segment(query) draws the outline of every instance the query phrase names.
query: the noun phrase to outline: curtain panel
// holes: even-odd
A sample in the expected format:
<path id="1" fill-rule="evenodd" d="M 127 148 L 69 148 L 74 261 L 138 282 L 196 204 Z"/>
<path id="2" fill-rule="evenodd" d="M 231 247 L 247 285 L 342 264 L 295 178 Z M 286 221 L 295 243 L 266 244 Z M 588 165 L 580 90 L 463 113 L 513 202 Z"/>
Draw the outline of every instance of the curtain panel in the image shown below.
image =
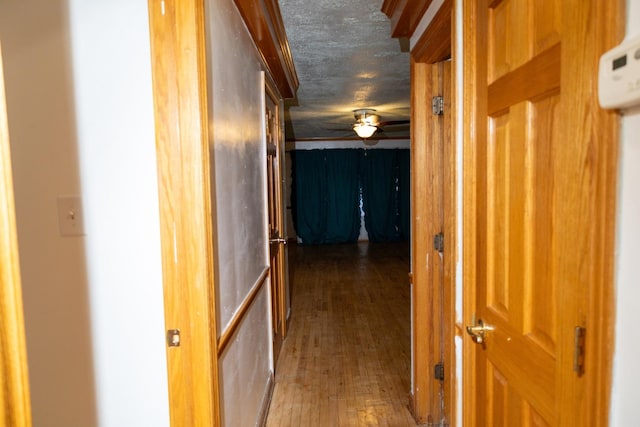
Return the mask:
<path id="1" fill-rule="evenodd" d="M 292 153 L 293 186 L 292 199 L 294 226 L 303 244 L 321 244 L 354 242 L 358 239 L 361 222 L 360 213 L 360 202 L 361 198 L 369 241 L 376 242 L 408 240 L 410 227 L 410 156 L 408 149 L 325 149 L 321 150 L 297 150 Z"/>
<path id="2" fill-rule="evenodd" d="M 359 192 L 359 173 L 361 150 L 347 149 L 349 150 L 332 149 L 328 150 L 297 150 L 293 156 L 294 162 L 295 201 L 294 224 L 303 244 L 321 244 L 354 242 L 358 239 L 360 227 Z"/>
<path id="3" fill-rule="evenodd" d="M 398 223 L 400 238 L 403 241 L 409 241 L 410 237 L 411 223 L 410 219 L 411 199 L 411 195 L 410 160 L 410 150 L 406 149 L 402 149 L 397 151 L 397 158 L 399 167 L 398 184 L 399 216 L 399 223 Z"/>
<path id="4" fill-rule="evenodd" d="M 410 215 L 410 160 L 409 150 L 401 149 L 381 150 L 369 150 L 364 153 L 361 167 L 362 171 L 361 175 L 363 206 L 365 217 L 365 225 L 370 241 L 375 242 L 403 241 L 409 239 Z"/>

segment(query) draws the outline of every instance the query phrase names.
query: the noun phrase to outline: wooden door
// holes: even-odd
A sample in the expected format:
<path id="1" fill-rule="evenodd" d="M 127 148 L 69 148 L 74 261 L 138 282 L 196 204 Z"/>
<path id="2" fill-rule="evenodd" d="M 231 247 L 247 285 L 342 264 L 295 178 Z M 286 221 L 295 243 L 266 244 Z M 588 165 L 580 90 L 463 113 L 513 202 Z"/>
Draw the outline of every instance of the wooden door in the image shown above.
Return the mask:
<path id="1" fill-rule="evenodd" d="M 555 0 L 483 0 L 467 4 L 467 29 L 465 65 L 469 65 L 464 90 L 471 94 L 465 112 L 471 116 L 466 124 L 465 163 L 465 264 L 467 332 L 473 337 L 466 337 L 466 426 L 573 426 L 606 424 L 606 408 L 608 360 L 606 355 L 593 349 L 607 345 L 606 327 L 610 314 L 599 299 L 611 288 L 612 213 L 606 210 L 614 196 L 615 146 L 613 122 L 598 108 L 594 93 L 598 57 L 604 50 L 612 19 L 597 1 L 563 2 Z M 599 243 L 601 230 L 610 231 Z M 586 331 L 586 341 L 575 336 Z M 597 273 L 590 269 L 597 264 L 602 270 Z"/>
<path id="2" fill-rule="evenodd" d="M 166 2 L 162 0 L 148 0 L 154 101 L 164 299 L 165 328 L 167 332 L 167 360 L 170 418 L 171 426 L 221 426 L 219 374 L 219 350 L 222 346 L 222 338 L 217 337 L 216 293 L 210 172 L 209 134 L 205 37 L 205 14 L 203 2 Z"/>
<path id="3" fill-rule="evenodd" d="M 267 90 L 266 103 L 266 130 L 268 205 L 268 224 L 270 256 L 271 299 L 274 363 L 275 367 L 283 340 L 286 335 L 286 318 L 285 253 L 286 239 L 284 235 L 284 224 L 282 204 L 281 154 L 280 127 L 279 109 L 277 99 L 270 90 Z"/>
<path id="4" fill-rule="evenodd" d="M 451 61 L 440 61 L 432 64 L 412 61 L 412 83 L 413 87 L 411 155 L 412 161 L 412 287 L 413 367 L 412 412 L 419 424 L 444 420 L 451 423 L 453 411 L 455 363 L 452 350 L 453 340 L 454 309 L 452 301 L 453 293 L 453 274 L 455 251 L 455 219 L 453 167 L 454 151 L 451 142 Z M 442 107 L 441 111 L 434 111 L 433 101 L 437 104 L 440 99 Z M 436 234 L 443 245 L 435 245 Z"/>
<path id="5" fill-rule="evenodd" d="M 23 427 L 31 426 L 31 414 L 25 336 L 22 303 L 22 294 L 18 253 L 11 161 L 2 64 L 0 49 L 0 326 L 0 385 L 0 425 Z"/>

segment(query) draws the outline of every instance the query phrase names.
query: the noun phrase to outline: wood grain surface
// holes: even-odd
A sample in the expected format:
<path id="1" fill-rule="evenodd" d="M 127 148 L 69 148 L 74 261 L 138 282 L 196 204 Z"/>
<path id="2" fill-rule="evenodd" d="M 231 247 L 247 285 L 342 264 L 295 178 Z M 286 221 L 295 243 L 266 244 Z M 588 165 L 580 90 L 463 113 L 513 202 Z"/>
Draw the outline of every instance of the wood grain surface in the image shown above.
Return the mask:
<path id="1" fill-rule="evenodd" d="M 292 313 L 291 328 L 284 344 L 276 370 L 276 384 L 266 426 L 417 426 L 408 409 L 408 398 L 410 386 L 410 288 L 407 277 L 409 267 L 408 244 L 374 244 L 360 243 L 351 245 L 336 245 L 291 247 L 292 281 Z"/>

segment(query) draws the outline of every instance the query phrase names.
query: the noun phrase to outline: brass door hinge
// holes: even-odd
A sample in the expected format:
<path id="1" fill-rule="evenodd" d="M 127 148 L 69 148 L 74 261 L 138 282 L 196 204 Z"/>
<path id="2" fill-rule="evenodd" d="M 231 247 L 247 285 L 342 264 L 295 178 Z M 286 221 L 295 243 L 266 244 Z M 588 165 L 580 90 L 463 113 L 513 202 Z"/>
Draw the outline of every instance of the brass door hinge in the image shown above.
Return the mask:
<path id="1" fill-rule="evenodd" d="M 434 376 L 435 380 L 440 381 L 444 381 L 445 379 L 444 363 L 439 363 L 434 366 Z"/>
<path id="2" fill-rule="evenodd" d="M 444 234 L 441 232 L 435 235 L 434 234 L 433 242 L 433 246 L 435 250 L 441 253 L 445 252 L 444 251 Z"/>
<path id="3" fill-rule="evenodd" d="M 444 100 L 442 96 L 436 96 L 432 98 L 432 111 L 434 115 L 443 115 L 444 111 Z"/>
<path id="4" fill-rule="evenodd" d="M 586 327 L 576 326 L 574 330 L 574 360 L 573 369 L 578 377 L 582 376 L 584 373 L 585 351 L 586 353 L 585 345 L 586 331 Z"/>

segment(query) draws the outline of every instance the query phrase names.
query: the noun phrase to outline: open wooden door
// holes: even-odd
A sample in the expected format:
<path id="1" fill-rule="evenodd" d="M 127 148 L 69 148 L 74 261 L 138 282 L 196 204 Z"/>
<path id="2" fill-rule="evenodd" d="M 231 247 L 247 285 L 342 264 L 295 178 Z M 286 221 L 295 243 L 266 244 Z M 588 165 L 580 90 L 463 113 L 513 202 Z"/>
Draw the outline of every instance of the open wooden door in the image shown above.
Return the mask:
<path id="1" fill-rule="evenodd" d="M 0 385 L 0 425 L 6 426 L 25 427 L 31 426 L 31 413 L 22 299 L 22 293 L 18 255 L 17 236 L 13 190 L 13 183 L 3 74 L 1 49 L 0 51 L 0 326 Z"/>
<path id="2" fill-rule="evenodd" d="M 451 61 L 442 61 L 431 64 L 412 61 L 412 80 L 414 99 L 412 106 L 412 170 L 412 270 L 413 368 L 412 412 L 418 423 L 439 422 L 451 422 L 454 394 L 453 384 L 455 365 L 452 349 L 454 316 L 453 301 L 453 268 L 455 253 L 455 225 L 453 168 L 454 154 L 451 142 Z"/>
<path id="3" fill-rule="evenodd" d="M 167 365 L 169 381 L 169 405 L 172 426 L 218 426 L 222 424 L 221 401 L 220 360 L 253 300 L 258 294 L 267 275 L 267 269 L 261 274 L 251 292 L 222 331 L 218 330 L 217 320 L 214 212 L 210 143 L 212 126 L 208 116 L 212 103 L 209 97 L 209 82 L 207 43 L 224 43 L 224 40 L 209 40 L 206 29 L 211 23 L 204 8 L 210 6 L 202 1 L 182 1 L 148 0 L 156 134 L 165 316 L 167 335 Z M 267 0 L 260 9 L 255 7 L 255 2 L 235 0 L 235 4 L 255 44 L 258 56 L 264 60 L 264 66 L 279 95 L 292 98 L 296 92 L 298 82 L 276 0 Z"/>
<path id="4" fill-rule="evenodd" d="M 464 217 L 465 319 L 469 335 L 464 343 L 465 426 L 571 426 L 606 425 L 610 366 L 609 341 L 612 261 L 616 150 L 615 119 L 598 108 L 595 87 L 598 56 L 615 41 L 617 2 L 537 0 L 483 0 L 465 3 L 465 142 Z"/>
<path id="5" fill-rule="evenodd" d="M 267 84 L 265 101 L 266 113 L 265 121 L 267 160 L 268 224 L 270 252 L 271 306 L 273 335 L 274 369 L 277 363 L 278 357 L 286 332 L 286 296 L 285 251 L 286 239 L 284 235 L 284 222 L 282 196 L 281 141 L 280 112 L 278 99 Z"/>
<path id="6" fill-rule="evenodd" d="M 411 141 L 412 235 L 411 239 L 412 313 L 412 371 L 411 410 L 418 424 L 455 425 L 455 383 L 456 367 L 454 350 L 455 320 L 454 296 L 457 235 L 456 225 L 455 170 L 455 146 L 452 142 L 454 133 L 452 123 L 454 118 L 451 49 L 451 38 L 453 1 L 445 0 L 411 51 L 412 116 Z"/>
<path id="7" fill-rule="evenodd" d="M 206 86 L 205 23 L 204 3 L 200 2 L 166 2 L 162 0 L 148 0 L 151 43 L 157 161 L 158 173 L 166 337 L 170 418 L 172 426 L 217 426 L 221 425 L 218 354 L 224 346 L 217 336 L 213 240 L 212 207 L 210 183 L 208 103 Z"/>

